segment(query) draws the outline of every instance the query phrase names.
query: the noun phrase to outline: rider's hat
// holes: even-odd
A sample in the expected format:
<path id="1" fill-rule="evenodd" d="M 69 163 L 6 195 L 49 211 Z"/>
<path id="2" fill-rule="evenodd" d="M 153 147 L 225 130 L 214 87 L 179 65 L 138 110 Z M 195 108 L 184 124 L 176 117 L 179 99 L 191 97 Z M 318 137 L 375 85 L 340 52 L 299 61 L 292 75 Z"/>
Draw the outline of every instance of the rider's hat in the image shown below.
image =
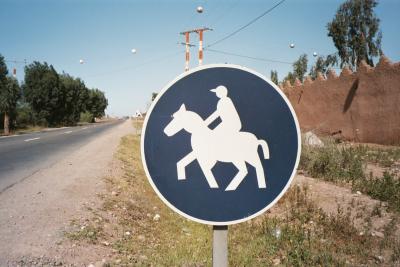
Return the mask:
<path id="1" fill-rule="evenodd" d="M 210 90 L 211 92 L 218 93 L 225 95 L 226 95 L 228 91 L 226 87 L 221 85 L 215 88 Z"/>

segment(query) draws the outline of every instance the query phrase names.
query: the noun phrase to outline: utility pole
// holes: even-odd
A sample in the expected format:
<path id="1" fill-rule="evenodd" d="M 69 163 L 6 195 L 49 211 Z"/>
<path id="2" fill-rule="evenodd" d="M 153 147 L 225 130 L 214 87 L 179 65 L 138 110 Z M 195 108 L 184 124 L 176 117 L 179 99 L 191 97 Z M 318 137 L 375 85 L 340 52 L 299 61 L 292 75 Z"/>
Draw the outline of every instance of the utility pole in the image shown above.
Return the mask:
<path id="1" fill-rule="evenodd" d="M 189 49 L 189 32 L 186 32 L 184 33 L 185 35 L 186 50 L 185 57 L 185 71 L 188 71 L 189 69 L 189 59 L 190 55 L 188 54 L 190 54 Z"/>
<path id="2" fill-rule="evenodd" d="M 179 41 L 177 44 L 185 45 L 186 46 L 185 61 L 185 71 L 188 71 L 189 69 L 189 48 L 191 47 L 195 47 L 195 45 L 191 44 L 187 41 L 188 42 L 183 42 L 179 43 Z"/>
<path id="3" fill-rule="evenodd" d="M 195 29 L 182 32 L 179 34 L 185 35 L 185 43 L 184 43 L 186 48 L 185 63 L 185 71 L 188 71 L 189 69 L 189 57 L 190 59 L 189 51 L 189 47 L 194 46 L 189 43 L 190 37 L 190 33 L 197 33 L 199 36 L 199 50 L 198 54 L 199 62 L 199 66 L 201 66 L 203 62 L 203 32 L 205 31 L 212 30 L 212 29 L 205 27 L 203 28 Z"/>

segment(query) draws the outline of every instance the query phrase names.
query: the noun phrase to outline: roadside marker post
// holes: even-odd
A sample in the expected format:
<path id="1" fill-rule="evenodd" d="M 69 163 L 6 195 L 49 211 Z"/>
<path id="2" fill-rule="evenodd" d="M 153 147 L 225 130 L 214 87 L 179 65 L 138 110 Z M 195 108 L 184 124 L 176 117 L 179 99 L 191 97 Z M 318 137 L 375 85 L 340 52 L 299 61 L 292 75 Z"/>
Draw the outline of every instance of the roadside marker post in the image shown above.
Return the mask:
<path id="1" fill-rule="evenodd" d="M 147 177 L 155 192 L 168 207 L 184 217 L 193 221 L 213 226 L 213 266 L 228 266 L 228 226 L 252 219 L 268 210 L 280 199 L 289 187 L 295 175 L 299 161 L 301 148 L 301 138 L 299 124 L 293 108 L 284 94 L 277 86 L 257 72 L 241 66 L 226 64 L 213 64 L 201 66 L 185 72 L 172 81 L 157 95 L 148 111 L 143 124 L 141 139 L 141 152 L 143 166 Z"/>

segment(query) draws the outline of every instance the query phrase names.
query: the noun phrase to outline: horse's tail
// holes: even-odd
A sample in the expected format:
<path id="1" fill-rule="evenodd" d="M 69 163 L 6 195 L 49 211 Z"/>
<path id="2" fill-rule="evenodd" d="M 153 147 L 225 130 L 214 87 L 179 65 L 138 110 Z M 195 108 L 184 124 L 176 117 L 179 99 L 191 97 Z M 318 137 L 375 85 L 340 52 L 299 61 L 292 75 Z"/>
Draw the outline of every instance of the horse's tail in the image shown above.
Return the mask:
<path id="1" fill-rule="evenodd" d="M 269 148 L 267 142 L 264 140 L 260 140 L 262 139 L 258 140 L 258 145 L 261 145 L 263 151 L 264 159 L 269 159 L 270 157 Z"/>

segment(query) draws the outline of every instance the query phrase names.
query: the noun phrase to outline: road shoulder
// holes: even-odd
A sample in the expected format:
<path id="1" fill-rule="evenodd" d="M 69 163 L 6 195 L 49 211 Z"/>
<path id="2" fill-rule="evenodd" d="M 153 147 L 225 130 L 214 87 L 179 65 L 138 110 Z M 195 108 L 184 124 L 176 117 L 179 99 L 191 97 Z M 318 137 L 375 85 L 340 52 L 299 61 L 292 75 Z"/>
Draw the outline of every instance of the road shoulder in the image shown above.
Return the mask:
<path id="1" fill-rule="evenodd" d="M 61 241 L 65 231 L 69 226 L 72 218 L 87 217 L 88 207 L 95 207 L 97 202 L 97 195 L 106 189 L 102 178 L 109 172 L 113 156 L 121 137 L 132 132 L 133 128 L 130 120 L 102 134 L 95 139 L 50 167 L 39 171 L 24 181 L 0 194 L 0 253 L 0 266 L 14 265 L 26 258 L 39 258 L 45 255 L 55 261 L 54 263 L 62 263 L 61 259 L 73 257 L 73 250 L 65 250 Z M 89 252 L 86 257 L 91 257 Z"/>

